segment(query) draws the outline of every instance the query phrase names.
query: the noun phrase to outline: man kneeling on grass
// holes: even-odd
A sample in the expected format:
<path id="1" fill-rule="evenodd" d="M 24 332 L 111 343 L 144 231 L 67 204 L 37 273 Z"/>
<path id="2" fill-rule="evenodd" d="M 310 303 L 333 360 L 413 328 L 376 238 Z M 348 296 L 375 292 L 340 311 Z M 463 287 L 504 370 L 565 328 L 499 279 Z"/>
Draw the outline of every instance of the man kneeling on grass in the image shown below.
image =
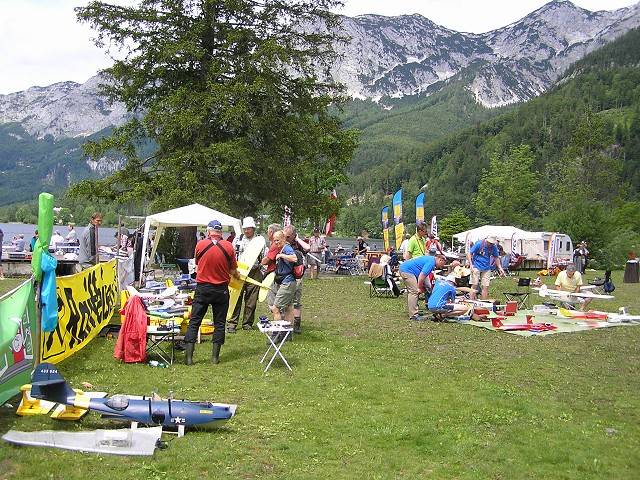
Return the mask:
<path id="1" fill-rule="evenodd" d="M 455 303 L 456 295 L 456 273 L 450 273 L 446 278 L 437 280 L 431 294 L 428 299 L 427 307 L 434 315 L 434 321 L 440 321 L 447 317 L 457 317 L 467 313 L 470 309 L 469 305 L 462 303 Z"/>

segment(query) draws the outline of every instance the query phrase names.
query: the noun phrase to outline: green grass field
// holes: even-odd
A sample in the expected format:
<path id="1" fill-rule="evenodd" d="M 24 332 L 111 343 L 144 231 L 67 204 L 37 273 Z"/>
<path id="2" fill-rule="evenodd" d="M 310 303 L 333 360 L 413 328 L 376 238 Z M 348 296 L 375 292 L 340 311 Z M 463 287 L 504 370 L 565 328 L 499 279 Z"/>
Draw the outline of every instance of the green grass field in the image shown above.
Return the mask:
<path id="1" fill-rule="evenodd" d="M 0 441 L 0 478 L 61 479 L 101 478 L 126 479 L 266 478 L 271 479 L 461 479 L 631 479 L 640 477 L 640 327 L 623 327 L 528 338 L 453 323 L 411 322 L 406 318 L 406 299 L 369 299 L 364 277 L 332 277 L 304 283 L 303 333 L 283 350 L 294 371 L 289 372 L 278 359 L 265 375 L 259 361 L 266 349 L 265 337 L 257 331 L 228 335 L 218 365 L 210 365 L 211 342 L 196 346 L 196 366 L 182 365 L 183 353 L 169 369 L 156 369 L 143 364 L 123 364 L 113 358 L 115 340 L 97 337 L 88 347 L 59 365 L 62 374 L 77 387 L 89 381 L 96 390 L 114 393 L 145 394 L 174 392 L 174 397 L 239 404 L 237 414 L 222 430 L 188 432 L 182 439 L 169 434 L 162 435 L 169 447 L 150 457 L 120 457 L 32 447 L 16 447 Z M 119 427 L 91 412 L 78 423 L 65 423 L 45 417 L 17 417 L 14 409 L 0 409 L 0 431 L 70 430 L 75 431 Z M 613 272 L 616 300 L 592 302 L 592 308 L 613 311 L 624 305 L 629 313 L 640 314 L 639 284 L 622 284 L 622 272 Z M 502 299 L 500 292 L 511 290 L 510 278 L 493 281 L 491 295 Z M 0 282 L 1 291 L 9 290 L 11 280 Z"/>

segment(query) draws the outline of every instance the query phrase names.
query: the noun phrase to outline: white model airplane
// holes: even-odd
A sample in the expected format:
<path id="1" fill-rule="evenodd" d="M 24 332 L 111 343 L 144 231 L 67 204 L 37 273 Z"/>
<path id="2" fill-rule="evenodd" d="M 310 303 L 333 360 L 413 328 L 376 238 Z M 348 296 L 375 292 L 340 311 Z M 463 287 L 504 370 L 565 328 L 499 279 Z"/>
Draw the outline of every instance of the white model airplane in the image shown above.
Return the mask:
<path id="1" fill-rule="evenodd" d="M 549 289 L 545 284 L 541 287 L 532 289 L 538 291 L 540 297 L 548 297 L 556 300 L 568 302 L 575 301 L 575 298 L 608 299 L 612 299 L 616 298 L 612 295 L 597 294 L 589 292 L 569 292 L 553 289 Z"/>

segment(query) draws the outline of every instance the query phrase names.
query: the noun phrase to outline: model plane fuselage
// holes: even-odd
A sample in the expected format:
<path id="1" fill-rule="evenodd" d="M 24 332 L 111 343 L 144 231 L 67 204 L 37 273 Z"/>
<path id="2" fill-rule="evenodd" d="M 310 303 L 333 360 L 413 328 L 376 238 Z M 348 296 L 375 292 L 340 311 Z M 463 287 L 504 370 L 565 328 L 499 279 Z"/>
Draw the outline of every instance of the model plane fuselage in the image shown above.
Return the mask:
<path id="1" fill-rule="evenodd" d="M 219 426 L 234 416 L 237 406 L 233 405 L 207 402 L 202 402 L 144 397 L 138 398 L 125 395 L 115 395 L 109 398 L 87 398 L 76 393 L 59 373 L 55 365 L 48 363 L 42 363 L 36 367 L 32 379 L 32 385 L 31 396 L 33 397 L 102 413 L 104 418 L 117 420 L 137 422 L 149 425 L 157 425 L 178 427 L 183 426 Z"/>

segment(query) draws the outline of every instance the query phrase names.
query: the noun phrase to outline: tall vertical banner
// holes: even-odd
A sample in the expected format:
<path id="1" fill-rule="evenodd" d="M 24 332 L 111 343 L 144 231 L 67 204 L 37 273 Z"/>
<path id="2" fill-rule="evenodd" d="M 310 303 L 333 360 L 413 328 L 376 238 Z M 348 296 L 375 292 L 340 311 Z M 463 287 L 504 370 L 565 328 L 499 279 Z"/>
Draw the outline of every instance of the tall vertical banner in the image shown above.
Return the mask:
<path id="1" fill-rule="evenodd" d="M 511 238 L 511 249 L 510 262 L 514 264 L 518 261 L 517 245 L 516 232 L 514 232 Z"/>
<path id="2" fill-rule="evenodd" d="M 332 236 L 332 232 L 334 224 L 336 217 L 335 208 L 334 211 L 331 215 L 327 220 L 325 224 L 324 230 L 324 234 L 328 236 Z M 331 200 L 334 201 L 337 199 L 337 193 L 335 189 L 333 189 L 330 195 Z"/>
<path id="3" fill-rule="evenodd" d="M 22 385 L 30 383 L 31 379 L 31 372 L 34 367 L 35 333 L 37 328 L 35 298 L 32 278 L 0 298 L 0 405 L 15 395 L 19 393 Z"/>
<path id="4" fill-rule="evenodd" d="M 547 269 L 550 272 L 552 266 L 555 259 L 556 253 L 556 233 L 554 232 L 549 236 L 548 247 Z"/>
<path id="5" fill-rule="evenodd" d="M 435 237 L 439 236 L 438 235 L 438 230 L 437 217 L 434 215 L 431 219 L 430 233 Z"/>
<path id="6" fill-rule="evenodd" d="M 116 258 L 106 263 L 102 263 L 74 275 L 57 278 L 58 324 L 53 332 L 41 332 L 40 347 L 40 358 L 42 362 L 57 363 L 78 351 L 88 344 L 110 320 L 118 301 L 118 281 L 116 269 Z"/>
<path id="7" fill-rule="evenodd" d="M 291 210 L 289 206 L 285 205 L 284 208 L 283 223 L 283 227 L 287 227 L 287 226 L 291 225 Z"/>
<path id="8" fill-rule="evenodd" d="M 384 244 L 384 251 L 388 251 L 390 247 L 389 238 L 389 207 L 385 206 L 381 212 L 381 219 L 383 236 Z"/>
<path id="9" fill-rule="evenodd" d="M 464 246 L 465 244 L 465 253 L 469 253 L 471 249 L 472 245 L 470 234 L 471 233 L 467 233 L 465 237 Z"/>
<path id="10" fill-rule="evenodd" d="M 393 208 L 395 231 L 395 235 L 396 249 L 399 249 L 403 239 L 404 233 L 404 229 L 402 207 L 402 187 L 394 194 L 393 201 Z"/>
<path id="11" fill-rule="evenodd" d="M 418 194 L 416 198 L 416 226 L 420 221 L 424 222 L 425 218 L 424 211 L 424 202 L 425 192 L 421 192 L 423 193 Z"/>

